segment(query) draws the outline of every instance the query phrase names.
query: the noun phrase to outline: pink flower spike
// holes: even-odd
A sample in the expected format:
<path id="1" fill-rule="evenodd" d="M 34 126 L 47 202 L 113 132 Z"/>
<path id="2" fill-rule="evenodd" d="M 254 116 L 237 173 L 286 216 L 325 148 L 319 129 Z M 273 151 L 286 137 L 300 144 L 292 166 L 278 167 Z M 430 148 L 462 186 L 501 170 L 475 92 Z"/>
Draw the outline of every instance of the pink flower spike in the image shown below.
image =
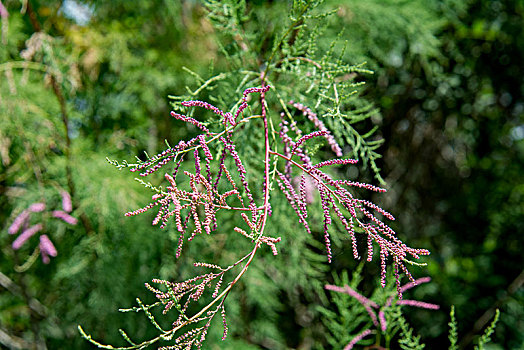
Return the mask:
<path id="1" fill-rule="evenodd" d="M 41 251 L 48 255 L 55 257 L 57 256 L 57 251 L 53 244 L 47 235 L 46 236 L 45 234 L 40 236 L 40 242 L 39 246 Z"/>
<path id="2" fill-rule="evenodd" d="M 224 329 L 223 333 L 222 340 L 225 340 L 227 336 L 228 332 L 228 327 L 226 319 L 225 310 L 224 306 L 222 304 L 221 317 L 222 315 L 223 325 L 223 329 Z"/>
<path id="3" fill-rule="evenodd" d="M 65 191 L 63 191 L 61 192 L 62 200 L 62 207 L 65 212 L 70 213 L 72 210 L 72 202 L 71 197 L 69 193 Z"/>
<path id="4" fill-rule="evenodd" d="M 351 340 L 351 342 L 343 349 L 346 350 L 351 350 L 356 343 L 357 343 L 372 332 L 370 329 L 366 329 L 361 333 Z"/>
<path id="5" fill-rule="evenodd" d="M 16 217 L 12 224 L 9 228 L 8 231 L 9 234 L 13 234 L 17 233 L 20 229 L 21 226 L 28 220 L 30 213 L 28 210 L 24 210 Z"/>
<path id="6" fill-rule="evenodd" d="M 255 87 L 246 89 L 243 93 L 242 103 L 240 105 L 235 113 L 232 125 L 235 125 L 236 121 L 238 117 L 248 105 L 247 103 L 248 95 L 252 93 L 258 92 L 262 94 L 262 95 L 270 89 L 269 85 L 258 88 Z"/>
<path id="7" fill-rule="evenodd" d="M 423 302 L 415 300 L 408 300 L 404 299 L 402 300 L 398 300 L 396 304 L 399 305 L 406 305 L 427 309 L 437 310 L 441 307 L 440 306 L 435 304 Z"/>
<path id="8" fill-rule="evenodd" d="M 351 296 L 357 299 L 364 307 L 368 313 L 373 322 L 374 326 L 378 326 L 378 323 L 377 318 L 374 311 L 373 311 L 371 307 L 378 308 L 379 308 L 379 305 L 350 288 L 348 285 L 345 285 L 345 292 Z"/>
<path id="9" fill-rule="evenodd" d="M 0 17 L 2 18 L 6 18 L 10 15 L 9 14 L 7 10 L 4 5 L 3 5 L 1 1 L 0 2 Z"/>
<path id="10" fill-rule="evenodd" d="M 77 223 L 77 219 L 71 216 L 65 212 L 64 211 L 56 210 L 58 211 L 53 211 L 52 214 L 55 217 L 61 219 L 65 222 L 72 225 L 76 225 Z"/>
<path id="11" fill-rule="evenodd" d="M 291 152 L 291 156 L 295 152 L 296 148 L 300 147 L 301 144 L 310 139 L 316 137 L 324 136 L 328 134 L 329 134 L 329 132 L 325 130 L 321 131 L 315 131 L 309 134 L 303 136 L 298 139 L 294 146 L 294 147 Z"/>
<path id="12" fill-rule="evenodd" d="M 405 291 L 418 285 L 423 283 L 427 283 L 431 281 L 431 278 L 429 277 L 425 277 L 417 279 L 413 282 L 410 282 L 405 285 L 401 288 L 401 292 L 405 292 Z"/>
<path id="13" fill-rule="evenodd" d="M 341 165 L 352 164 L 356 164 L 358 161 L 354 159 L 332 159 L 317 164 L 313 167 L 317 169 L 327 166 L 332 165 Z"/>
<path id="14" fill-rule="evenodd" d="M 410 282 L 401 287 L 398 287 L 398 282 L 397 285 L 397 289 L 399 294 L 402 295 L 403 292 L 416 286 L 423 283 L 427 283 L 431 281 L 431 277 L 423 277 L 413 281 L 416 283 Z M 386 307 L 391 305 L 394 298 L 394 296 L 390 296 L 392 297 L 389 297 L 385 305 Z"/>
<path id="15" fill-rule="evenodd" d="M 32 226 L 24 231 L 23 233 L 19 235 L 17 239 L 13 242 L 12 247 L 14 250 L 18 250 L 28 239 L 43 228 L 42 224 L 37 224 L 33 226 Z"/>
<path id="16" fill-rule="evenodd" d="M 363 188 L 373 191 L 378 192 L 386 192 L 387 190 L 383 188 L 364 183 L 357 182 L 345 180 L 336 180 L 337 183 L 343 184 L 348 186 L 352 186 L 356 187 Z"/>
<path id="17" fill-rule="evenodd" d="M 266 92 L 272 87 L 270 85 L 266 85 L 266 86 L 258 88 L 258 87 L 247 88 L 243 93 L 243 94 L 245 97 L 249 94 L 259 92 L 259 93 Z"/>
<path id="18" fill-rule="evenodd" d="M 380 310 L 378 316 L 380 323 L 382 332 L 385 332 L 387 328 L 387 325 L 384 312 L 383 310 Z"/>
<path id="19" fill-rule="evenodd" d="M 210 131 L 201 123 L 193 118 L 183 115 L 181 115 L 173 111 L 170 112 L 171 116 L 175 118 L 191 124 L 202 130 L 208 134 L 210 134 Z"/>
<path id="20" fill-rule="evenodd" d="M 41 211 L 45 210 L 45 204 L 43 203 L 34 203 L 29 206 L 28 210 L 32 212 L 43 212 Z"/>
<path id="21" fill-rule="evenodd" d="M 195 174 L 200 174 L 201 170 L 200 161 L 199 153 L 197 148 L 196 147 L 194 151 L 195 167 Z"/>
<path id="22" fill-rule="evenodd" d="M 322 131 L 327 131 L 325 137 L 331 147 L 332 151 L 338 156 L 336 157 L 342 157 L 343 153 L 341 148 L 336 141 L 324 124 L 318 117 L 316 113 L 312 112 L 311 109 L 299 103 L 295 103 L 294 101 L 290 101 L 289 103 L 299 110 L 312 121 L 317 128 Z"/>
<path id="23" fill-rule="evenodd" d="M 366 305 L 366 304 L 370 305 L 375 308 L 379 308 L 379 305 L 373 301 L 369 299 L 357 292 L 347 285 L 343 286 L 345 287 L 340 287 L 332 285 L 325 285 L 324 287 L 325 289 L 343 293 L 345 293 L 353 297 L 358 300 L 361 304 Z"/>
<path id="24" fill-rule="evenodd" d="M 307 175 L 304 173 L 302 173 L 299 185 L 298 185 L 300 193 L 300 197 L 304 203 L 305 204 L 311 204 L 313 203 L 315 199 L 314 194 L 315 187 L 312 179 L 311 176 Z"/>
<path id="25" fill-rule="evenodd" d="M 41 249 L 41 254 L 42 260 L 44 264 L 49 264 L 50 260 L 49 256 L 43 251 Z"/>

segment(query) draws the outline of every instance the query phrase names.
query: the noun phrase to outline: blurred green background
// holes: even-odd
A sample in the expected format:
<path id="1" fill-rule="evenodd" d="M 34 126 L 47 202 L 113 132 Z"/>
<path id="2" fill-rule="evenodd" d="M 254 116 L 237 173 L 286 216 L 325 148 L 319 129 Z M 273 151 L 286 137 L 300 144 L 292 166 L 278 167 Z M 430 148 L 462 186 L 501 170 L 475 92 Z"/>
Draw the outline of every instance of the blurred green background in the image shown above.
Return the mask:
<path id="1" fill-rule="evenodd" d="M 78 323 L 105 343 L 120 344 L 118 327 L 140 339 L 153 334 L 144 316 L 118 314 L 118 308 L 133 305 L 135 297 L 153 301 L 143 284 L 155 277 L 174 279 L 187 272 L 197 254 L 220 259 L 227 236 L 218 236 L 215 247 L 200 241 L 187 249 L 179 262 L 173 257 L 178 237 L 173 230 L 150 227 L 150 215 L 124 219 L 123 213 L 143 205 L 148 192 L 132 180 L 132 176 L 109 166 L 104 158 L 124 159 L 161 150 L 164 140 L 182 139 L 189 131 L 169 118 L 168 94 L 182 93 L 194 79 L 183 66 L 206 77 L 211 62 L 218 71 L 227 69 L 216 29 L 199 1 L 160 1 L 2 0 L 0 51 L 0 295 L 0 345 L 57 349 L 91 348 L 77 333 Z M 406 310 L 406 316 L 430 349 L 447 348 L 448 309 L 455 304 L 462 347 L 468 348 L 499 307 L 502 314 L 491 349 L 524 349 L 524 239 L 524 1 L 446 1 L 350 0 L 325 2 L 324 7 L 336 10 L 318 46 L 328 47 L 337 36 L 348 41 L 347 59 L 354 64 L 363 63 L 375 73 L 366 77 L 361 95 L 380 110 L 372 119 L 385 143 L 378 151 L 384 156 L 378 162 L 389 192 L 372 198 L 397 217 L 394 228 L 408 245 L 430 249 L 428 267 L 414 270 L 417 277 L 429 275 L 434 281 L 413 291 L 415 298 L 441 305 L 440 312 Z M 229 301 L 231 330 L 228 341 L 221 343 L 219 326 L 203 348 L 259 349 L 314 348 L 328 347 L 315 305 L 323 300 L 312 286 L 331 282 L 331 273 L 356 268 L 349 245 L 337 248 L 332 266 L 319 261 L 313 246 L 311 254 L 290 247 L 273 260 L 264 256 Z M 37 260 L 24 272 L 22 267 L 33 251 L 29 244 L 15 253 L 11 248 L 13 237 L 6 232 L 16 216 L 30 204 L 44 199 L 49 207 L 60 207 L 60 189 L 72 192 L 78 224 L 74 226 L 51 222 L 45 228 L 60 253 L 47 266 Z M 287 1 L 247 1 L 248 14 L 266 25 L 260 31 L 270 33 L 288 9 Z M 380 267 L 370 264 L 363 269 L 364 293 L 374 288 Z M 346 176 L 375 184 L 371 171 L 350 166 Z M 271 279 L 264 272 L 264 263 L 276 269 Z M 304 238 L 296 247 L 315 245 Z"/>

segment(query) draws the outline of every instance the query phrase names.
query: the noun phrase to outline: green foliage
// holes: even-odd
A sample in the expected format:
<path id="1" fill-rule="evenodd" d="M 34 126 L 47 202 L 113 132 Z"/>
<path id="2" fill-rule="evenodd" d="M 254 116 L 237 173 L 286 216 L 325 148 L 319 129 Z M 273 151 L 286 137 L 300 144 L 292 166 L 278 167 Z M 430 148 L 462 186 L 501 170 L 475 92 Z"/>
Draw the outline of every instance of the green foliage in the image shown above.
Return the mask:
<path id="1" fill-rule="evenodd" d="M 421 350 L 425 348 L 425 345 L 420 343 L 420 335 L 415 335 L 413 330 L 408 324 L 404 317 L 403 318 L 401 314 L 400 309 L 398 309 L 394 316 L 398 321 L 400 329 L 400 338 L 398 342 L 402 350 Z"/>
<path id="2" fill-rule="evenodd" d="M 489 326 L 485 329 L 483 334 L 479 337 L 477 345 L 473 348 L 477 350 L 485 349 L 485 345 L 491 341 L 491 335 L 494 333 L 500 314 L 499 310 L 497 309 L 493 320 Z M 449 349 L 451 350 L 458 349 L 457 345 L 458 341 L 457 322 L 455 316 L 455 311 L 454 306 L 451 307 L 450 316 L 451 319 L 448 325 L 450 326 L 449 335 L 450 346 Z"/>
<path id="3" fill-rule="evenodd" d="M 415 334 L 412 328 L 402 314 L 402 306 L 392 302 L 397 293 L 393 285 L 387 285 L 386 288 L 374 288 L 369 300 L 378 306 L 377 311 L 383 312 L 383 319 L 375 315 L 375 320 L 370 317 L 370 313 L 361 302 L 354 297 L 342 292 L 330 292 L 329 304 L 327 301 L 319 310 L 322 316 L 322 321 L 329 333 L 328 340 L 331 348 L 342 348 L 353 342 L 362 332 L 368 330 L 375 338 L 373 342 L 365 338 L 356 343 L 367 346 L 383 347 L 389 349 L 397 344 L 403 349 L 423 349 L 425 345 L 420 342 L 421 337 Z M 363 279 L 362 274 L 363 263 L 353 272 L 350 280 L 346 271 L 339 277 L 334 275 L 334 286 L 348 286 L 356 292 Z"/>
<path id="4" fill-rule="evenodd" d="M 450 321 L 448 324 L 450 328 L 448 338 L 450 342 L 450 345 L 449 350 L 458 350 L 457 344 L 458 340 L 457 323 L 455 316 L 455 310 L 454 306 L 451 307 L 450 316 Z"/>
<path id="5" fill-rule="evenodd" d="M 513 77 L 521 76 L 522 42 L 508 38 L 521 38 L 523 18 L 517 14 L 523 6 L 515 1 L 491 1 L 469 2 L 450 1 L 439 4 L 438 13 L 448 22 L 439 31 L 441 58 L 429 61 L 430 73 L 423 69 L 423 64 L 412 59 L 399 67 L 388 65 L 374 75 L 377 79 L 375 96 L 381 99 L 383 122 L 380 130 L 386 142 L 382 167 L 389 176 L 384 179 L 390 184 L 393 201 L 387 204 L 399 209 L 397 223 L 405 233 L 416 232 L 412 239 L 433 247 L 432 254 L 435 263 L 429 263 L 429 272 L 441 294 L 442 305 L 455 305 L 457 312 L 464 320 L 457 328 L 465 344 L 470 344 L 479 329 L 472 327 L 487 309 L 500 308 L 503 314 L 512 313 L 518 318 L 516 305 L 523 303 L 522 294 L 509 287 L 521 280 L 522 255 L 517 248 L 522 240 L 520 236 L 523 209 L 519 201 L 522 166 L 522 139 L 516 136 L 522 122 L 521 82 Z M 495 339 L 502 348 L 519 348 L 523 342 L 521 325 L 503 317 Z M 438 339 L 431 347 L 445 347 L 446 329 L 428 326 L 422 329 L 423 319 L 413 313 L 415 329 Z M 447 321 L 440 315 L 440 324 Z"/>
<path id="6" fill-rule="evenodd" d="M 354 60 L 350 64 L 344 54 L 348 44 L 337 38 L 330 47 L 317 47 L 319 42 L 327 41 L 322 34 L 326 29 L 326 19 L 335 16 L 333 11 L 322 12 L 319 8 L 321 2 L 294 2 L 292 6 L 282 3 L 264 11 L 256 11 L 252 9 L 247 16 L 244 3 L 234 2 L 208 2 L 207 6 L 210 13 L 210 18 L 220 31 L 219 43 L 226 58 L 228 73 L 222 73 L 212 78 L 214 82 L 229 77 L 234 77 L 235 83 L 219 90 L 214 88 L 209 100 L 223 102 L 230 98 L 233 92 L 237 94 L 257 80 L 262 68 L 266 81 L 273 87 L 278 100 L 268 102 L 279 105 L 287 112 L 285 104 L 290 100 L 298 101 L 308 106 L 325 119 L 328 126 L 333 130 L 338 141 L 349 145 L 352 155 L 371 165 L 377 179 L 382 182 L 375 160 L 380 156 L 376 151 L 382 141 L 373 137 L 376 130 L 362 132 L 354 125 L 377 114 L 371 103 L 359 97 L 357 93 L 362 82 L 356 80 L 373 73 Z M 197 77 L 207 89 L 210 82 Z M 178 97 L 182 100 L 190 97 L 186 95 Z M 193 91 L 192 98 L 197 96 Z M 225 107 L 219 103 L 217 107 Z M 194 91 L 203 91 L 199 88 Z"/>
<path id="7" fill-rule="evenodd" d="M 327 339 L 331 348 L 344 348 L 351 340 L 355 336 L 363 330 L 373 325 L 365 309 L 356 299 L 344 294 L 338 293 L 330 293 L 331 297 L 329 302 L 336 308 L 335 310 L 325 307 L 319 307 L 319 311 L 321 315 L 322 320 L 329 332 Z M 362 279 L 361 273 L 363 265 L 359 265 L 359 268 L 352 272 L 352 276 L 350 280 L 347 272 L 342 274 L 340 277 L 334 275 L 334 281 L 335 285 L 348 285 L 356 290 Z"/>
<path id="8" fill-rule="evenodd" d="M 491 340 L 490 336 L 492 335 L 495 330 L 496 325 L 499 319 L 500 313 L 498 309 L 497 308 L 495 315 L 495 316 L 492 322 L 486 329 L 481 337 L 479 338 L 478 343 L 475 347 L 475 350 L 480 350 L 484 349 L 486 344 L 490 342 Z"/>
<path id="9" fill-rule="evenodd" d="M 350 349 L 356 344 L 379 347 L 385 349 L 395 348 L 396 343 L 402 349 L 424 349 L 426 345 L 421 340 L 421 336 L 417 335 L 403 314 L 402 301 L 392 302 L 395 292 L 393 288 L 376 288 L 370 298 L 368 299 L 358 293 L 357 288 L 362 280 L 362 264 L 353 272 L 351 282 L 345 272 L 341 278 L 334 276 L 335 286 L 325 286 L 331 290 L 331 305 L 319 308 L 323 322 L 330 333 L 328 340 L 332 348 L 340 348 L 344 347 Z M 452 306 L 450 313 L 449 350 L 457 349 L 458 340 L 457 325 L 454 306 Z M 485 330 L 483 334 L 479 339 L 475 349 L 483 349 L 485 345 L 491 341 L 490 337 L 494 331 L 499 318 L 499 311 L 497 308 L 493 321 Z M 438 308 L 438 306 L 407 299 L 406 303 L 423 308 Z M 370 335 L 375 333 L 375 340 L 374 345 L 370 345 L 370 339 L 361 339 L 360 334 Z M 380 310 L 383 316 L 374 314 L 373 308 Z"/>

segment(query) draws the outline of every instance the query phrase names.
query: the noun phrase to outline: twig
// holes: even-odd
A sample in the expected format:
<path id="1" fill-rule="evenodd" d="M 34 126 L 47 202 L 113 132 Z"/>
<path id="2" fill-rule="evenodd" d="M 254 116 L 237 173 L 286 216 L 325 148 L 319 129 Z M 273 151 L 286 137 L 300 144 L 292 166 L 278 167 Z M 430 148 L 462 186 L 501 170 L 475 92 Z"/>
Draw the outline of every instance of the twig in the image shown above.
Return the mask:
<path id="1" fill-rule="evenodd" d="M 514 294 L 521 288 L 524 283 L 524 270 L 522 270 L 520 274 L 516 277 L 508 287 L 506 291 L 495 301 L 489 309 L 485 311 L 483 315 L 475 322 L 472 329 L 463 337 L 459 343 L 459 348 L 463 349 L 467 347 L 471 342 L 476 334 L 482 331 L 482 330 L 488 323 L 492 319 L 496 312 L 505 302 L 508 298 Z"/>

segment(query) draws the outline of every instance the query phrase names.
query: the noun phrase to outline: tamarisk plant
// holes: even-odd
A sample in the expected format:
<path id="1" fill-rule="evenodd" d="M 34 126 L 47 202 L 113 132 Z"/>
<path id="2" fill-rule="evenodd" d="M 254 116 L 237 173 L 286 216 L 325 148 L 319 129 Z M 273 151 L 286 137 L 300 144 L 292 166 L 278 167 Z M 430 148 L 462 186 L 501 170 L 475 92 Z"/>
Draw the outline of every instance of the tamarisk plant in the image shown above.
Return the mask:
<path id="1" fill-rule="evenodd" d="M 230 266 L 222 267 L 212 263 L 198 262 L 193 266 L 206 268 L 211 271 L 181 282 L 173 282 L 157 279 L 152 280 L 158 287 L 146 284 L 147 288 L 156 295 L 158 302 L 147 306 L 137 299 L 140 307 L 121 311 L 144 311 L 160 333 L 158 337 L 139 343 L 133 342 L 125 332 L 120 331 L 130 346 L 121 349 L 143 348 L 160 340 L 169 341 L 173 344 L 160 349 L 181 349 L 201 346 L 213 318 L 220 312 L 224 327 L 223 340 L 228 334 L 224 302 L 234 285 L 242 278 L 262 245 L 268 246 L 274 254 L 278 254 L 277 246 L 282 238 L 266 230 L 269 218 L 273 216 L 271 202 L 277 184 L 307 232 L 311 233 L 309 222 L 306 179 L 310 178 L 321 199 L 324 221 L 324 238 L 328 261 L 332 260 L 329 228 L 334 218 L 340 220 L 351 238 L 355 258 L 359 259 L 356 234 L 367 235 L 367 260 L 372 261 L 374 243 L 378 245 L 382 269 L 381 284 L 385 285 L 387 257 L 392 257 L 399 296 L 401 299 L 400 270 L 415 283 L 405 265 L 409 257 L 416 259 L 430 253 L 426 250 L 407 247 L 381 218 L 394 219 L 392 215 L 371 202 L 355 197 L 351 190 L 355 187 L 381 192 L 385 189 L 363 183 L 334 179 L 325 169 L 334 165 L 356 164 L 356 160 L 343 157 L 342 149 L 329 131 L 312 110 L 290 100 L 290 105 L 313 121 L 317 130 L 304 134 L 288 110 L 281 113 L 279 127 L 275 127 L 269 115 L 266 97 L 271 88 L 261 74 L 261 87 L 246 88 L 240 101 L 232 112 L 225 112 L 206 102 L 197 100 L 181 101 L 180 106 L 187 108 L 199 107 L 209 110 L 216 116 L 213 123 L 205 123 L 191 116 L 172 111 L 171 117 L 193 125 L 200 133 L 195 137 L 185 140 L 144 161 L 133 163 L 109 161 L 120 169 L 126 168 L 144 178 L 161 170 L 167 182 L 165 189 L 139 180 L 155 192 L 149 205 L 124 214 L 130 217 L 154 209 L 158 211 L 152 223 L 163 228 L 172 219 L 179 234 L 176 256 L 180 256 L 184 243 L 192 241 L 197 235 L 210 235 L 221 228 L 218 216 L 221 211 L 234 211 L 242 218 L 243 226 L 234 227 L 232 234 L 241 236 L 251 241 L 252 249 Z M 260 157 L 263 164 L 263 176 L 259 179 L 251 179 L 246 168 L 247 162 L 238 154 L 236 136 L 246 125 L 262 119 L 264 142 Z M 324 137 L 337 157 L 320 163 L 312 162 L 307 146 L 308 140 Z M 162 305 L 164 314 L 175 309 L 178 315 L 169 330 L 162 329 L 149 310 Z M 190 313 L 190 306 L 201 299 L 208 289 L 213 299 L 196 313 Z M 248 113 L 248 101 L 255 94 L 259 94 L 260 114 Z M 193 171 L 181 170 L 181 163 L 190 156 L 194 162 Z M 80 327 L 83 336 L 97 346 L 104 348 L 114 348 L 97 342 Z M 297 189 L 292 185 L 292 177 L 295 172 L 301 177 Z M 226 275 L 238 268 L 239 272 L 225 285 Z M 189 326 L 190 329 L 175 337 L 178 331 Z M 174 164 L 174 169 L 165 171 L 169 164 Z"/>
<path id="2" fill-rule="evenodd" d="M 389 296 L 383 305 L 380 305 L 376 302 L 364 296 L 353 289 L 347 283 L 343 286 L 331 285 L 325 285 L 325 289 L 335 292 L 347 294 L 357 300 L 365 309 L 372 321 L 372 325 L 377 329 L 366 328 L 354 337 L 344 348 L 344 350 L 351 350 L 356 344 L 369 335 L 376 334 L 376 341 L 375 346 L 379 349 L 384 349 L 389 348 L 389 343 L 391 338 L 396 332 L 399 327 L 403 336 L 399 341 L 400 344 L 405 344 L 411 342 L 418 345 L 419 341 L 419 337 L 413 335 L 412 331 L 398 309 L 393 307 L 398 306 L 407 305 L 432 310 L 438 310 L 440 305 L 414 300 L 396 300 L 394 306 L 394 295 Z M 431 279 L 428 277 L 423 277 L 404 285 L 400 288 L 400 292 L 404 292 L 409 289 L 419 284 L 428 283 Z M 380 347 L 380 334 L 384 334 L 386 341 L 386 347 Z M 388 327 L 388 317 L 393 325 Z M 378 318 L 375 310 L 378 310 Z"/>
<path id="3" fill-rule="evenodd" d="M 13 241 L 12 246 L 13 250 L 18 250 L 34 235 L 44 229 L 45 221 L 51 216 L 55 218 L 60 219 L 66 223 L 72 225 L 76 225 L 78 221 L 76 218 L 68 214 L 73 210 L 71 198 L 70 194 L 65 191 L 61 191 L 62 201 L 62 210 L 54 210 L 51 212 L 46 212 L 46 204 L 42 202 L 33 203 L 26 209 L 21 212 L 13 221 L 8 230 L 9 234 L 14 235 L 22 229 L 22 233 Z M 52 242 L 46 234 L 42 234 L 39 238 L 39 243 L 38 247 L 30 257 L 22 270 L 27 269 L 34 261 L 35 256 L 40 253 L 44 264 L 49 264 L 50 260 L 50 256 L 57 257 L 57 250 Z M 35 213 L 42 213 L 39 223 L 30 226 L 31 215 Z"/>
<path id="4" fill-rule="evenodd" d="M 194 90 L 188 88 L 186 95 L 173 97 L 171 116 L 177 121 L 186 123 L 193 137 L 179 141 L 158 154 L 133 162 L 108 160 L 117 167 L 138 174 L 137 180 L 153 192 L 150 204 L 125 214 L 131 216 L 155 210 L 153 224 L 165 229 L 171 221 L 179 235 L 175 257 L 180 257 L 189 241 L 220 232 L 245 241 L 250 247 L 236 259 L 221 266 L 214 262 L 195 262 L 194 268 L 208 270 L 179 282 L 157 279 L 145 285 L 158 300 L 151 305 L 137 299 L 138 306 L 119 310 L 125 312 L 144 312 L 160 334 L 148 340 L 136 342 L 121 329 L 120 333 L 129 345 L 118 349 L 141 349 L 160 342 L 168 342 L 159 349 L 188 349 L 202 346 L 214 317 L 219 313 L 223 324 L 223 340 L 228 334 L 225 300 L 247 271 L 258 252 L 266 247 L 276 256 L 279 252 L 279 242 L 286 238 L 272 222 L 279 222 L 282 201 L 287 202 L 307 234 L 316 234 L 315 196 L 318 191 L 323 221 L 322 233 L 328 262 L 333 259 L 331 236 L 335 220 L 340 222 L 352 242 L 354 258 L 360 259 L 357 241 L 367 242 L 367 260 L 371 261 L 377 247 L 382 271 L 381 284 L 385 286 L 387 261 L 392 259 L 398 294 L 401 298 L 400 273 L 415 281 L 405 266 L 430 253 L 426 250 L 408 247 L 384 221 L 394 219 L 392 215 L 371 202 L 357 197 L 358 189 L 385 192 L 385 188 L 340 178 L 334 168 L 357 164 L 357 160 L 344 153 L 349 151 L 365 165 L 369 164 L 378 182 L 383 183 L 374 160 L 380 156 L 375 152 L 382 140 L 370 139 L 376 128 L 361 136 L 353 124 L 372 116 L 374 109 L 371 104 L 357 98 L 356 88 L 363 83 L 354 81 L 357 74 L 370 72 L 344 61 L 344 48 L 336 54 L 335 43 L 327 49 L 316 46 L 326 17 L 336 12 L 314 12 L 323 1 L 293 1 L 283 27 L 273 31 L 251 19 L 245 1 L 206 1 L 209 19 L 223 39 L 218 45 L 228 64 L 228 71 L 213 75 L 207 80 L 191 70 L 186 70 L 200 86 Z M 153 313 L 161 309 L 163 314 L 176 313 L 170 327 L 164 329 Z M 83 337 L 100 348 L 114 349 L 95 340 L 79 326 L 79 330 Z M 144 179 L 149 176 L 155 178 L 156 174 L 163 175 L 165 186 L 160 186 Z M 325 143 L 330 146 L 321 152 L 332 155 L 319 161 L 315 154 Z M 236 224 L 228 230 L 225 218 Z M 344 149 L 341 140 L 351 147 Z"/>
<path id="5" fill-rule="evenodd" d="M 410 306 L 433 311 L 440 310 L 440 306 L 435 304 L 417 300 L 403 299 L 396 299 L 394 290 L 389 286 L 385 288 L 376 288 L 368 298 L 357 291 L 362 279 L 361 271 L 364 265 L 360 264 L 353 272 L 350 280 L 347 272 L 334 276 L 335 285 L 324 285 L 325 290 L 330 291 L 330 308 L 318 307 L 323 317 L 323 321 L 330 334 L 328 338 L 330 345 L 334 348 L 353 349 L 357 346 L 383 350 L 399 347 L 406 350 L 424 349 L 426 346 L 403 315 L 403 306 Z M 449 335 L 449 350 L 457 350 L 459 341 L 454 306 L 450 310 Z M 475 349 L 483 349 L 490 340 L 500 316 L 499 310 L 497 309 L 493 320 L 478 339 Z M 401 287 L 402 292 L 431 281 L 430 277 L 423 277 L 415 280 L 416 283 L 410 282 Z"/>

